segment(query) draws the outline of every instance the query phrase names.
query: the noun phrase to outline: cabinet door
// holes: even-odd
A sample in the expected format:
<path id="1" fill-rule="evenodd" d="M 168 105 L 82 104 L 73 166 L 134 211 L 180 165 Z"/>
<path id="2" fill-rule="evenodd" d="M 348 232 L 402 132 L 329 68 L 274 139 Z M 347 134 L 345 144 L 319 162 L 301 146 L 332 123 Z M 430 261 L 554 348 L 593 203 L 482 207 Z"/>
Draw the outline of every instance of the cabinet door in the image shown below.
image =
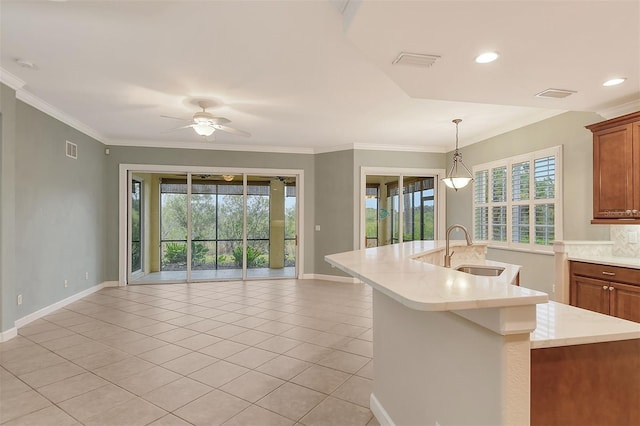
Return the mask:
<path id="1" fill-rule="evenodd" d="M 625 212 L 633 207 L 634 194 L 633 189 L 633 124 L 627 124 L 600 131 L 594 134 L 594 165 L 593 186 L 594 196 L 594 218 L 605 218 L 628 217 Z"/>
<path id="2" fill-rule="evenodd" d="M 639 287 L 616 283 L 608 283 L 613 290 L 609 291 L 610 305 L 610 314 L 617 317 L 637 322 L 640 322 L 640 287 Z"/>
<path id="3" fill-rule="evenodd" d="M 605 281 L 577 276 L 571 277 L 571 286 L 570 305 L 601 313 L 605 314 L 609 314 L 609 283 Z"/>

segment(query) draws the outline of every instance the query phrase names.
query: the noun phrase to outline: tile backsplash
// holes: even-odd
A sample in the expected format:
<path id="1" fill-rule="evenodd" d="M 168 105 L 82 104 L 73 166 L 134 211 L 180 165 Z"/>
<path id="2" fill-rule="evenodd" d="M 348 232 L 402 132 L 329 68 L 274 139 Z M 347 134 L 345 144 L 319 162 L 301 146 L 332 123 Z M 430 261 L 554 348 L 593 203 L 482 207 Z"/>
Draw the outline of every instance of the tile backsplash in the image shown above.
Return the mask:
<path id="1" fill-rule="evenodd" d="M 613 256 L 625 257 L 640 258 L 640 225 L 610 225 L 610 236 L 612 241 L 614 242 L 613 251 Z"/>

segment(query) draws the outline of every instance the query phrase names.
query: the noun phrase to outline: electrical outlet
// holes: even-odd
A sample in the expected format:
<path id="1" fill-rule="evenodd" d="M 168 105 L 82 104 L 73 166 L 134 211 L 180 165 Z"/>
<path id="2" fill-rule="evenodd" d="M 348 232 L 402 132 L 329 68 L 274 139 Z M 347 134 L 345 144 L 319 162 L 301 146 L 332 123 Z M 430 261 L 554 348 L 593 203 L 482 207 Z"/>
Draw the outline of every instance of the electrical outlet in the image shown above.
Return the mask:
<path id="1" fill-rule="evenodd" d="M 64 287 L 67 288 L 68 286 L 68 280 L 65 279 L 64 282 Z"/>
<path id="2" fill-rule="evenodd" d="M 88 280 L 89 278 L 89 273 L 87 272 L 85 272 L 85 280 Z"/>
<path id="3" fill-rule="evenodd" d="M 638 244 L 638 234 L 635 230 L 633 231 L 629 231 L 628 234 L 628 242 L 631 244 Z"/>
<path id="4" fill-rule="evenodd" d="M 320 231 L 321 229 L 320 225 L 315 225 L 315 231 Z"/>
<path id="5" fill-rule="evenodd" d="M 23 299 L 22 295 L 20 294 L 18 294 L 17 297 L 17 305 L 22 305 Z"/>

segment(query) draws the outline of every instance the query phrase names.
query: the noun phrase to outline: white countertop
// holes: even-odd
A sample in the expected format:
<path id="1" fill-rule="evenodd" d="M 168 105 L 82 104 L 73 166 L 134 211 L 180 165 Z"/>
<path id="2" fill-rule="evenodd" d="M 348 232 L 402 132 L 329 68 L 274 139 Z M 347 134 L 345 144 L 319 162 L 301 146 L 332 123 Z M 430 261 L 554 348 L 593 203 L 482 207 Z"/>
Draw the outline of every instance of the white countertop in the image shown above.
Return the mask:
<path id="1" fill-rule="evenodd" d="M 475 276 L 421 261 L 414 258 L 432 255 L 439 260 L 439 253 L 444 247 L 444 241 L 415 241 L 406 243 L 325 256 L 326 261 L 357 278 L 409 308 L 428 311 L 460 310 L 536 304 L 537 327 L 531 334 L 531 349 L 593 343 L 640 338 L 640 324 L 555 302 L 549 301 L 546 293 L 516 286 L 511 284 L 520 266 L 480 259 L 465 262 L 464 255 L 452 255 L 452 268 L 465 264 L 501 266 L 506 270 L 498 277 L 485 277 Z M 452 241 L 451 246 L 465 245 L 463 241 Z"/>
<path id="2" fill-rule="evenodd" d="M 519 266 L 485 260 L 475 260 L 471 263 L 476 265 L 480 264 L 505 267 L 505 271 L 498 277 L 485 277 L 471 275 L 452 269 L 459 266 L 455 253 L 452 258 L 452 268 L 446 268 L 412 259 L 414 257 L 442 250 L 445 245 L 444 241 L 414 241 L 405 243 L 348 252 L 325 256 L 326 262 L 357 278 L 409 308 L 426 311 L 443 311 L 530 305 L 547 302 L 549 297 L 546 293 L 517 286 L 510 285 L 520 268 Z M 450 246 L 463 245 L 462 241 L 452 241 Z"/>
<path id="3" fill-rule="evenodd" d="M 618 318 L 555 302 L 551 301 L 536 306 L 537 312 L 537 327 L 531 334 L 531 349 L 614 341 L 640 338 L 640 324 Z"/>
<path id="4" fill-rule="evenodd" d="M 576 255 L 568 254 L 568 260 L 575 261 L 598 264 L 630 268 L 636 269 L 640 269 L 640 258 L 623 257 L 615 256 L 591 256 L 586 254 Z"/>

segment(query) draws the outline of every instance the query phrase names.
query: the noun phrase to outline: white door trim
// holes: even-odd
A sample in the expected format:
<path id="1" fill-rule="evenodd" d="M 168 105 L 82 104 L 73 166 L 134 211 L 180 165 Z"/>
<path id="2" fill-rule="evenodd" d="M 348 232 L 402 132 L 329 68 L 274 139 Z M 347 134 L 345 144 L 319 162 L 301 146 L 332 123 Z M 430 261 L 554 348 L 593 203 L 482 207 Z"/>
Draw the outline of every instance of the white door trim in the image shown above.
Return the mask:
<path id="1" fill-rule="evenodd" d="M 257 168 L 185 166 L 144 164 L 119 164 L 119 225 L 118 240 L 119 286 L 127 285 L 128 270 L 127 230 L 128 222 L 127 218 L 128 198 L 128 171 L 152 173 L 178 173 L 258 175 L 295 176 L 298 195 L 297 203 L 298 213 L 297 225 L 298 229 L 298 255 L 296 259 L 296 278 L 302 279 L 304 272 L 304 169 L 279 169 Z"/>
<path id="2" fill-rule="evenodd" d="M 365 247 L 364 237 L 366 229 L 366 209 L 365 205 L 366 183 L 366 175 L 399 176 L 400 186 L 404 177 L 425 176 L 433 176 L 436 180 L 435 189 L 436 187 L 436 226 L 434 240 L 443 239 L 446 231 L 446 186 L 441 182 L 447 170 L 443 169 L 429 169 L 413 168 L 391 167 L 368 167 L 362 166 L 360 172 L 360 180 L 358 194 L 359 222 L 359 226 L 355 226 L 356 234 L 353 239 L 359 243 L 355 246 L 361 249 Z M 402 220 L 402 210 L 400 213 L 400 220 Z M 403 209 L 403 203 L 400 203 L 400 208 Z"/>

